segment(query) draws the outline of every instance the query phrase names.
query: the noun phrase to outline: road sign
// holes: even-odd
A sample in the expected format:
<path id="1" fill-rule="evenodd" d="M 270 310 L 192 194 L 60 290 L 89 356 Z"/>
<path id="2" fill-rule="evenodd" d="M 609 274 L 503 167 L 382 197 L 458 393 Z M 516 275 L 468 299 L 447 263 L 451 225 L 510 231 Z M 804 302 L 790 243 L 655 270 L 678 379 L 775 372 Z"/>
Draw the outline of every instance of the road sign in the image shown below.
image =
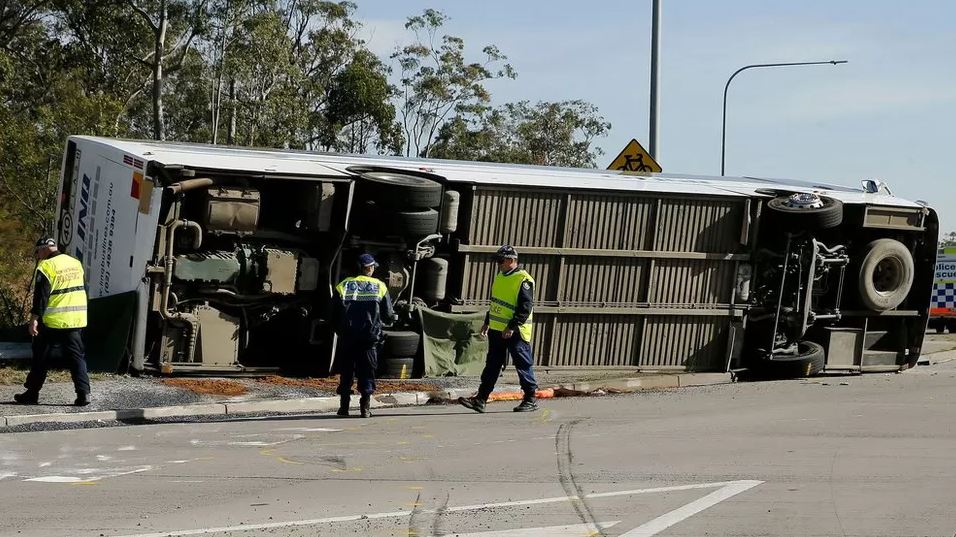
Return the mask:
<path id="1" fill-rule="evenodd" d="M 636 139 L 632 139 L 616 158 L 612 162 L 607 169 L 628 172 L 661 172 L 662 168 L 646 150 L 641 145 Z"/>

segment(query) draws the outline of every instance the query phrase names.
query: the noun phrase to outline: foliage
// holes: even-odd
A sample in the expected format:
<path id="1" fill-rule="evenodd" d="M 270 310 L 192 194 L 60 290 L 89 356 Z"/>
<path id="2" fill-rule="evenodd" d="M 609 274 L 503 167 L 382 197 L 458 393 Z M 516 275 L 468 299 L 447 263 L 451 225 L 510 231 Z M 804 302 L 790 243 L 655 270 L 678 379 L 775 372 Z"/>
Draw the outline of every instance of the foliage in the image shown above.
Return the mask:
<path id="1" fill-rule="evenodd" d="M 464 41 L 459 37 L 445 34 L 439 37 L 439 32 L 449 18 L 439 11 L 427 9 L 421 15 L 408 18 L 405 27 L 415 35 L 415 43 L 399 48 L 391 57 L 397 61 L 401 72 L 399 109 L 407 145 L 405 151 L 406 156 L 428 157 L 435 138 L 444 124 L 452 115 L 465 116 L 486 112 L 491 96 L 484 83 L 490 80 L 516 77 L 516 72 L 510 64 L 503 63 L 507 58 L 497 47 L 490 45 L 483 47 L 484 62 L 465 62 Z"/>
<path id="2" fill-rule="evenodd" d="M 444 125 L 438 136 L 432 151 L 432 156 L 451 159 L 505 162 L 553 166 L 578 167 L 594 167 L 596 158 L 603 152 L 592 145 L 595 138 L 605 135 L 611 126 L 599 115 L 596 107 L 581 100 L 560 102 L 540 102 L 533 105 L 526 101 L 510 103 L 471 119 L 465 116 L 458 116 Z"/>
<path id="3" fill-rule="evenodd" d="M 360 37 L 362 28 L 352 1 L 304 0 L 22 0 L 0 2 L 0 327 L 24 320 L 33 269 L 32 244 L 39 234 L 52 234 L 63 147 L 68 135 L 90 135 L 365 153 L 398 154 L 571 166 L 592 166 L 597 153 L 591 142 L 610 128 L 592 105 L 579 101 L 531 104 L 523 102 L 492 108 L 488 81 L 515 78 L 515 72 L 499 48 L 487 44 L 473 60 L 461 38 L 444 32 L 449 17 L 430 8 L 406 21 L 410 43 L 386 58 L 377 57 Z"/>

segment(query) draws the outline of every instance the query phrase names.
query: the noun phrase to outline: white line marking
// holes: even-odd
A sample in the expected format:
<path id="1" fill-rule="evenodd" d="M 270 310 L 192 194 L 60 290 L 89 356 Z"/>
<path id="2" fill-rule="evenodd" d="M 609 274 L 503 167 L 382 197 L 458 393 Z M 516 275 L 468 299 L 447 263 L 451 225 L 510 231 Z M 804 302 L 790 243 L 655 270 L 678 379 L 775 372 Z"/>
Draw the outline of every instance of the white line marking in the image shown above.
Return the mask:
<path id="1" fill-rule="evenodd" d="M 41 476 L 22 480 L 28 482 L 62 483 L 89 482 L 98 481 L 103 479 L 144 472 L 151 470 L 153 466 L 147 466 L 149 465 L 130 469 L 131 468 L 105 469 L 107 470 L 96 469 L 82 469 L 74 470 L 74 473 L 88 477 L 64 476 Z M 97 472 L 107 472 L 102 475 L 90 475 Z"/>
<path id="2" fill-rule="evenodd" d="M 136 447 L 132 445 L 127 445 L 129 446 L 122 446 L 118 448 L 117 447 L 117 451 L 133 451 L 137 449 Z"/>
<path id="3" fill-rule="evenodd" d="M 498 530 L 470 533 L 452 533 L 456 537 L 588 537 L 596 534 L 591 524 L 578 524 L 574 525 L 556 526 L 528 528 L 519 528 L 503 530 Z M 611 521 L 607 522 L 598 523 L 598 527 L 602 530 L 607 529 L 619 523 L 621 521 Z"/>
<path id="4" fill-rule="evenodd" d="M 730 482 L 718 490 L 650 521 L 620 536 L 621 537 L 651 537 L 676 524 L 727 499 L 763 483 L 762 481 L 751 480 L 753 481 L 744 481 Z"/>
<path id="5" fill-rule="evenodd" d="M 292 521 L 258 524 L 250 524 L 139 534 L 131 534 L 117 537 L 178 537 L 229 532 L 271 529 L 356 521 L 405 517 L 411 515 L 412 511 L 404 510 L 380 513 L 352 515 Z M 712 488 L 747 484 L 746 488 L 735 492 L 731 496 L 763 482 L 757 481 L 732 481 L 721 482 L 619 491 L 585 495 L 586 499 L 624 496 L 653 493 Z M 443 509 L 443 513 L 467 511 L 505 507 L 559 503 L 577 500 L 577 496 L 560 496 L 556 497 L 459 506 Z M 423 510 L 419 513 L 437 514 L 438 510 Z"/>
<path id="6" fill-rule="evenodd" d="M 341 432 L 343 429 L 317 427 L 316 428 L 302 427 L 295 427 L 293 428 L 285 428 L 275 429 L 278 431 L 287 431 L 310 432 Z"/>

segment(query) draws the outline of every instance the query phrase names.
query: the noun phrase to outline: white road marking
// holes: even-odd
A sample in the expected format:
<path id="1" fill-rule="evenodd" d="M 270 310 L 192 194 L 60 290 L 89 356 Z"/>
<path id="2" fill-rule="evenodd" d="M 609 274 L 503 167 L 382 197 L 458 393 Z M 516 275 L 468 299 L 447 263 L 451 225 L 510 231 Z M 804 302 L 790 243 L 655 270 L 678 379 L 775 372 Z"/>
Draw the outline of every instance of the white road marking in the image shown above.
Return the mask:
<path id="1" fill-rule="evenodd" d="M 9 477 L 16 477 L 17 475 L 16 473 L 6 472 L 0 472 L 0 480 L 2 480 Z"/>
<path id="2" fill-rule="evenodd" d="M 292 428 L 285 428 L 275 429 L 278 431 L 287 431 L 310 432 L 340 432 L 344 429 L 328 428 L 318 427 L 314 428 L 304 427 L 296 427 Z"/>
<path id="3" fill-rule="evenodd" d="M 636 534 L 627 533 L 628 537 L 643 535 L 650 536 L 678 522 L 723 500 L 762 483 L 762 481 L 731 481 L 710 483 L 639 489 L 590 494 L 586 495 L 585 499 L 616 497 L 643 494 L 713 488 L 722 487 L 718 491 L 664 516 L 664 518 L 676 513 L 674 521 L 652 533 Z M 248 524 L 151 533 L 123 535 L 118 537 L 179 537 L 240 531 L 261 530 L 369 520 L 408 517 L 413 511 L 404 510 L 389 512 L 340 516 L 314 519 L 258 524 Z M 578 496 L 560 496 L 556 497 L 456 506 L 442 509 L 443 514 L 458 512 L 508 507 L 567 502 L 577 500 Z M 685 508 L 690 507 L 694 511 L 678 519 L 683 513 Z M 634 532 L 662 518 L 660 517 L 634 530 Z M 437 510 L 423 510 L 418 513 L 437 513 Z M 727 495 L 715 500 L 717 493 Z"/>
<path id="4" fill-rule="evenodd" d="M 650 521 L 620 536 L 621 537 L 651 537 L 676 524 L 727 499 L 763 483 L 762 481 L 744 481 L 730 482 L 718 490 Z"/>
<path id="5" fill-rule="evenodd" d="M 138 448 L 132 445 L 127 445 L 129 446 L 122 446 L 118 448 L 117 447 L 117 451 L 134 451 Z"/>
<path id="6" fill-rule="evenodd" d="M 592 525 L 588 524 L 577 524 L 575 525 L 556 526 L 527 528 L 521 528 L 470 533 L 452 533 L 456 537 L 588 537 L 596 535 Z M 599 522 L 598 527 L 602 530 L 610 528 L 621 521 Z"/>
<path id="7" fill-rule="evenodd" d="M 152 466 L 147 465 L 133 468 L 103 469 L 95 469 L 87 468 L 74 470 L 73 473 L 85 477 L 55 475 L 51 476 L 39 476 L 22 480 L 26 482 L 61 483 L 89 482 L 98 481 L 103 479 L 144 472 L 151 470 Z M 99 472 L 104 472 L 100 475 L 91 475 Z"/>
<path id="8" fill-rule="evenodd" d="M 34 482 L 53 483 L 73 483 L 77 482 L 86 481 L 86 479 L 81 478 L 74 476 L 42 476 L 40 477 L 25 479 L 24 481 Z"/>

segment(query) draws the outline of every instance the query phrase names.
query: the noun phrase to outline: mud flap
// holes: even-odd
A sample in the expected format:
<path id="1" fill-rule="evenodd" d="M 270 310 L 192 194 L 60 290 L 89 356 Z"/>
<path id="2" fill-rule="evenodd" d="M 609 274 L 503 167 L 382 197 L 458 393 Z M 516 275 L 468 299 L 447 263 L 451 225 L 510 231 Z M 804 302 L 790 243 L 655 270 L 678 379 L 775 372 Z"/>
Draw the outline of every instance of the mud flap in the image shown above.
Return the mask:
<path id="1" fill-rule="evenodd" d="M 88 325 L 84 332 L 84 339 L 88 371 L 97 372 L 116 373 L 129 355 L 128 345 L 137 301 L 137 291 L 132 291 L 89 300 L 88 311 Z"/>

